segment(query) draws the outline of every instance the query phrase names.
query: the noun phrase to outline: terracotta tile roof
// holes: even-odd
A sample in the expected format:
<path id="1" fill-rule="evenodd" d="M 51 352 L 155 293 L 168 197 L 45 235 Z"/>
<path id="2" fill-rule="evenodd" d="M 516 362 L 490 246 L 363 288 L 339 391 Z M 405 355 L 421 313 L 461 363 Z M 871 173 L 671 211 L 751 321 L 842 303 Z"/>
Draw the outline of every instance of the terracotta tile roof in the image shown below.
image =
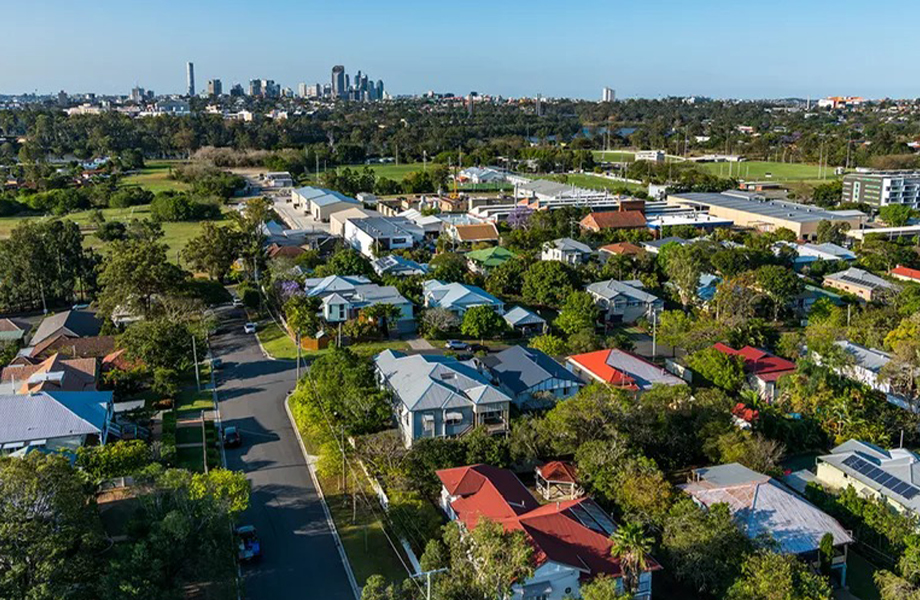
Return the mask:
<path id="1" fill-rule="evenodd" d="M 497 241 L 499 237 L 498 231 L 494 224 L 490 223 L 481 223 L 479 224 L 456 225 L 455 228 L 457 239 L 463 242 L 488 241 Z"/>
<path id="2" fill-rule="evenodd" d="M 600 247 L 598 252 L 606 252 L 611 254 L 632 255 L 638 255 L 646 252 L 644 249 L 637 245 L 630 242 L 619 242 Z"/>
<path id="3" fill-rule="evenodd" d="M 920 270 L 914 269 L 900 265 L 899 265 L 892 269 L 891 268 L 890 274 L 893 276 L 898 276 L 911 279 L 920 281 Z"/>
<path id="4" fill-rule="evenodd" d="M 646 219 L 642 211 L 608 211 L 606 212 L 595 212 L 588 215 L 582 219 L 580 223 L 582 228 L 598 231 L 604 229 L 629 229 L 642 228 L 646 227 Z"/>
<path id="5" fill-rule="evenodd" d="M 29 325 L 26 323 L 19 323 L 11 319 L 7 318 L 2 318 L 0 321 L 0 332 L 15 332 L 26 331 L 29 329 Z"/>
<path id="6" fill-rule="evenodd" d="M 20 393 L 31 393 L 45 391 L 91 391 L 95 390 L 97 370 L 97 362 L 95 358 L 88 358 L 66 359 L 56 354 L 36 365 L 18 366 L 5 367 L 0 374 L 0 379 L 5 383 L 9 382 L 22 383 L 16 391 Z"/>
<path id="7" fill-rule="evenodd" d="M 76 338 L 58 334 L 34 346 L 29 357 L 42 359 L 56 353 L 60 353 L 66 356 L 85 358 L 91 357 L 96 358 L 105 356 L 115 350 L 115 336 L 97 336 Z"/>
<path id="8" fill-rule="evenodd" d="M 602 509 L 588 497 L 540 506 L 514 474 L 509 471 L 484 465 L 475 465 L 436 472 L 448 493 L 455 499 L 450 503 L 459 520 L 469 528 L 474 528 L 480 517 L 486 517 L 502 524 L 506 531 L 523 531 L 533 546 L 536 566 L 552 561 L 580 570 L 589 578 L 603 573 L 617 578 L 622 574 L 619 560 L 611 556 L 612 541 L 608 538 L 616 526 Z M 649 570 L 657 570 L 662 567 L 652 558 L 648 559 Z M 503 492 L 512 494 L 506 497 Z"/>
<path id="9" fill-rule="evenodd" d="M 269 246 L 267 251 L 269 258 L 283 257 L 296 258 L 305 252 L 305 250 L 298 246 L 291 245 L 283 246 L 274 243 Z"/>
<path id="10" fill-rule="evenodd" d="M 115 369 L 120 370 L 130 370 L 143 364 L 142 361 L 132 360 L 125 356 L 126 349 L 119 349 L 107 355 L 102 360 L 102 370 L 107 371 Z"/>
<path id="11" fill-rule="evenodd" d="M 786 374 L 796 370 L 795 363 L 750 346 L 746 346 L 738 350 L 720 342 L 712 346 L 717 350 L 728 355 L 739 356 L 744 360 L 744 369 L 746 373 L 752 374 L 766 381 L 774 381 Z"/>

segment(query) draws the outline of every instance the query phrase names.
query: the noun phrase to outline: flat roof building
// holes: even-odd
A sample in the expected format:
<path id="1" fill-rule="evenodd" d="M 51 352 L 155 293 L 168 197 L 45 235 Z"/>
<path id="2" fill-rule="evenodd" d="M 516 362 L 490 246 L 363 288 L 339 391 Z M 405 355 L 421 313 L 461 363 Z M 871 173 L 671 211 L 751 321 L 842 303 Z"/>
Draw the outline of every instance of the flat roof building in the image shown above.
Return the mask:
<path id="1" fill-rule="evenodd" d="M 904 205 L 916 209 L 920 208 L 920 171 L 873 171 L 848 173 L 843 177 L 842 202 L 863 202 L 878 208 L 889 205 Z"/>

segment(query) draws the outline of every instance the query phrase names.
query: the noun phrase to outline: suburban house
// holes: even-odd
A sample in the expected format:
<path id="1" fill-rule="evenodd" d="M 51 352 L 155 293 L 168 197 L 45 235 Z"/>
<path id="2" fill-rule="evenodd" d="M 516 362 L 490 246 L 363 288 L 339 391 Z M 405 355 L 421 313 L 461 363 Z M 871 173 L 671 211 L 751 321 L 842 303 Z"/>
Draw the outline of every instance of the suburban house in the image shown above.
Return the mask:
<path id="1" fill-rule="evenodd" d="M 414 441 L 422 438 L 459 436 L 478 426 L 484 426 L 492 433 L 506 433 L 510 427 L 509 413 L 512 399 L 492 383 L 488 374 L 481 372 L 476 361 L 460 361 L 455 358 L 437 355 L 408 355 L 392 350 L 386 350 L 374 357 L 375 369 L 379 384 L 392 393 L 396 418 L 406 446 L 411 446 Z"/>
<path id="2" fill-rule="evenodd" d="M 642 282 L 638 280 L 619 281 L 614 279 L 590 284 L 585 289 L 594 299 L 601 312 L 604 319 L 608 322 L 619 323 L 633 323 L 643 317 L 649 317 L 652 312 L 662 310 L 664 305 L 662 300 L 644 290 Z"/>
<path id="3" fill-rule="evenodd" d="M 779 552 L 794 555 L 816 567 L 820 563 L 819 552 L 821 540 L 827 533 L 833 537 L 834 554 L 831 563 L 832 572 L 838 576 L 841 587 L 846 585 L 847 547 L 854 541 L 850 534 L 832 517 L 797 495 L 777 480 L 736 463 L 694 469 L 687 483 L 677 486 L 691 496 L 696 503 L 706 509 L 718 503 L 726 504 L 743 531 L 752 541 L 766 535 L 777 543 Z"/>
<path id="4" fill-rule="evenodd" d="M 55 391 L 26 394 L 0 394 L 0 455 L 36 448 L 51 450 L 73 450 L 88 443 L 105 444 L 112 427 L 113 411 L 113 392 L 59 392 Z"/>
<path id="5" fill-rule="evenodd" d="M 438 215 L 423 215 L 418 209 L 409 209 L 399 213 L 396 215 L 409 219 L 423 230 L 427 239 L 436 239 L 445 227 L 445 221 Z"/>
<path id="6" fill-rule="evenodd" d="M 560 364 L 541 351 L 533 348 L 516 345 L 495 354 L 488 355 L 480 360 L 490 371 L 499 385 L 507 392 L 517 406 L 552 406 L 558 400 L 567 398 L 577 393 L 584 386 L 584 382 Z"/>
<path id="7" fill-rule="evenodd" d="M 841 246 L 831 243 L 814 244 L 810 243 L 798 244 L 794 244 L 786 242 L 778 242 L 774 247 L 774 252 L 778 252 L 784 247 L 789 247 L 796 253 L 796 257 L 793 261 L 793 265 L 796 270 L 801 269 L 819 260 L 827 262 L 846 261 L 853 261 L 857 258 L 855 253 Z"/>
<path id="8" fill-rule="evenodd" d="M 332 214 L 349 208 L 360 207 L 361 203 L 357 199 L 351 198 L 333 190 L 306 186 L 292 190 L 292 200 L 295 208 L 303 208 L 315 221 L 328 222 Z"/>
<path id="9" fill-rule="evenodd" d="M 555 240 L 544 243 L 542 249 L 541 260 L 554 260 L 564 262 L 571 265 L 577 265 L 586 262 L 591 256 L 593 252 L 590 246 L 569 238 L 560 238 Z"/>
<path id="10" fill-rule="evenodd" d="M 596 232 L 607 230 L 630 229 L 643 229 L 647 227 L 647 222 L 644 213 L 638 210 L 623 210 L 621 211 L 615 211 L 593 212 L 584 217 L 580 222 L 580 227 L 585 230 Z"/>
<path id="11" fill-rule="evenodd" d="M 490 306 L 499 314 L 504 314 L 504 303 L 500 300 L 476 286 L 459 283 L 445 283 L 433 279 L 423 282 L 424 307 L 429 308 L 444 308 L 462 318 L 468 309 L 477 306 Z"/>
<path id="12" fill-rule="evenodd" d="M 457 180 L 474 184 L 497 184 L 505 181 L 505 174 L 494 169 L 483 167 L 469 167 L 460 171 Z"/>
<path id="13" fill-rule="evenodd" d="M 720 342 L 712 346 L 718 351 L 731 356 L 737 356 L 744 360 L 744 369 L 749 385 L 758 392 L 761 398 L 768 402 L 776 399 L 777 393 L 776 382 L 783 376 L 796 370 L 795 363 L 750 346 L 746 346 L 738 350 Z"/>
<path id="14" fill-rule="evenodd" d="M 526 336 L 545 333 L 547 326 L 547 322 L 539 315 L 531 311 L 519 306 L 515 306 L 506 312 L 503 316 L 508 326 Z"/>
<path id="15" fill-rule="evenodd" d="M 350 219 L 345 222 L 344 237 L 347 243 L 353 248 L 365 256 L 372 259 L 378 256 L 389 254 L 392 250 L 401 249 L 409 249 L 413 247 L 424 239 L 424 233 L 422 229 L 409 220 L 402 217 L 366 217 L 358 219 Z"/>
<path id="16" fill-rule="evenodd" d="M 836 369 L 838 374 L 863 384 L 885 395 L 887 401 L 903 409 L 920 413 L 920 407 L 917 406 L 917 399 L 910 399 L 894 393 L 889 382 L 880 379 L 879 375 L 881 370 L 891 359 L 891 354 L 878 349 L 870 348 L 845 340 L 835 342 L 847 355 L 847 364 Z"/>
<path id="17" fill-rule="evenodd" d="M 37 328 L 30 341 L 30 345 L 34 347 L 46 341 L 61 338 L 73 339 L 84 337 L 98 336 L 103 323 L 96 317 L 95 313 L 87 310 L 69 310 L 46 317 Z"/>
<path id="18" fill-rule="evenodd" d="M 669 244 L 673 243 L 681 245 L 685 245 L 693 243 L 686 239 L 674 236 L 662 238 L 656 240 L 641 242 L 640 245 L 642 249 L 652 254 L 658 254 L 661 248 Z"/>
<path id="19" fill-rule="evenodd" d="M 650 390 L 655 385 L 684 385 L 684 381 L 668 372 L 664 369 L 638 356 L 620 349 L 606 349 L 587 353 L 570 356 L 566 359 L 566 367 L 576 375 L 588 383 L 599 382 L 616 388 L 638 393 Z"/>
<path id="20" fill-rule="evenodd" d="M 492 269 L 497 267 L 514 258 L 515 254 L 506 248 L 499 246 L 492 247 L 468 252 L 464 255 L 467 260 L 469 269 L 475 273 L 485 275 Z"/>
<path id="21" fill-rule="evenodd" d="M 584 495 L 584 490 L 578 483 L 576 470 L 573 464 L 563 461 L 552 461 L 535 468 L 535 482 L 538 491 L 545 501 L 552 502 L 563 500 L 572 500 Z"/>
<path id="22" fill-rule="evenodd" d="M 889 275 L 893 278 L 903 281 L 916 283 L 920 283 L 920 270 L 907 267 L 898 264 L 896 267 L 890 270 Z"/>
<path id="23" fill-rule="evenodd" d="M 842 306 L 844 303 L 842 296 L 820 287 L 805 283 L 801 292 L 790 302 L 790 306 L 801 316 L 806 316 L 817 301 L 823 298 L 826 299 L 836 306 Z"/>
<path id="24" fill-rule="evenodd" d="M 642 247 L 630 242 L 619 242 L 603 246 L 598 249 L 599 255 L 603 258 L 613 255 L 634 256 L 638 256 L 647 252 Z"/>
<path id="25" fill-rule="evenodd" d="M 115 336 L 93 336 L 79 338 L 57 337 L 49 338 L 42 342 L 23 350 L 10 364 L 37 364 L 55 354 L 70 358 L 101 358 L 115 350 Z"/>
<path id="26" fill-rule="evenodd" d="M 391 254 L 372 261 L 372 266 L 375 272 L 379 276 L 391 275 L 399 277 L 405 277 L 419 275 L 426 275 L 429 271 L 428 265 L 411 260 L 398 255 Z"/>
<path id="27" fill-rule="evenodd" d="M 0 321 L 0 342 L 14 342 L 19 343 L 23 342 L 26 335 L 30 330 L 32 326 L 28 323 L 17 319 L 3 318 Z"/>
<path id="28" fill-rule="evenodd" d="M 37 364 L 13 364 L 3 368 L 0 374 L 0 394 L 23 394 L 55 391 L 72 392 L 95 391 L 98 372 L 98 362 L 96 358 L 65 358 L 58 354 L 54 355 Z"/>
<path id="29" fill-rule="evenodd" d="M 491 242 L 498 243 L 500 239 L 498 231 L 494 223 L 487 222 L 485 223 L 463 224 L 447 224 L 447 229 L 454 241 L 461 243 Z"/>
<path id="30" fill-rule="evenodd" d="M 541 505 L 512 471 L 479 464 L 436 471 L 442 485 L 439 504 L 450 519 L 459 521 L 465 530 L 473 530 L 482 518 L 500 523 L 506 531 L 522 531 L 534 548 L 535 570 L 532 577 L 514 584 L 511 600 L 560 600 L 580 597 L 580 584 L 602 575 L 622 580 L 623 570 L 619 560 L 611 555 L 612 544 L 610 537 L 617 527 L 611 517 L 590 498 L 584 497 Z M 633 597 L 639 600 L 651 598 L 653 572 L 661 568 L 654 558 L 648 557 L 646 571 L 640 574 L 638 589 Z"/>
<path id="31" fill-rule="evenodd" d="M 401 316 L 396 325 L 399 333 L 408 333 L 414 331 L 416 326 L 413 311 L 413 304 L 405 298 L 392 286 L 381 286 L 371 283 L 365 276 L 341 276 L 333 275 L 323 278 L 305 279 L 304 286 L 307 297 L 319 297 L 322 302 L 322 316 L 328 323 L 338 323 L 355 318 L 360 310 L 375 304 L 390 304 L 401 308 Z"/>
<path id="32" fill-rule="evenodd" d="M 374 210 L 366 209 L 360 206 L 355 206 L 331 214 L 329 218 L 330 230 L 330 234 L 345 238 L 345 225 L 348 220 L 355 220 L 373 217 L 382 217 L 382 214 Z"/>
<path id="33" fill-rule="evenodd" d="M 823 282 L 825 286 L 840 290 L 854 295 L 865 301 L 877 300 L 881 295 L 899 290 L 898 286 L 878 276 L 858 268 L 852 267 L 843 271 L 825 276 Z"/>
<path id="34" fill-rule="evenodd" d="M 920 515 L 920 471 L 920 456 L 907 449 L 901 448 L 886 450 L 872 444 L 856 440 L 849 440 L 832 449 L 830 454 L 819 456 L 817 460 L 816 472 L 812 478 L 810 472 L 805 473 L 808 479 L 834 490 L 842 490 L 852 486 L 856 492 L 865 497 L 882 499 L 897 510 Z"/>
<path id="35" fill-rule="evenodd" d="M 704 304 L 711 301 L 715 296 L 718 285 L 723 280 L 719 276 L 709 273 L 701 273 L 699 277 L 695 293 L 696 298 Z M 669 281 L 664 284 L 669 289 L 675 290 L 678 288 L 673 282 Z"/>

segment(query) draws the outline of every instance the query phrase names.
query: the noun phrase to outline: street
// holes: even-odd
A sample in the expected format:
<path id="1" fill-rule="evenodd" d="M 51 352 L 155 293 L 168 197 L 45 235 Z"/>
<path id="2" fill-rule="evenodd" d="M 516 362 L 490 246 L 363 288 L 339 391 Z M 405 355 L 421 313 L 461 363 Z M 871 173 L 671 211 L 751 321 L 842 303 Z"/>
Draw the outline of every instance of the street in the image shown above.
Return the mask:
<path id="1" fill-rule="evenodd" d="M 241 518 L 241 524 L 254 524 L 262 543 L 264 557 L 256 564 L 243 566 L 244 597 L 256 600 L 275 600 L 296 598 L 354 600 L 354 596 L 321 503 L 283 405 L 285 397 L 295 384 L 295 366 L 293 362 L 269 360 L 262 355 L 254 335 L 243 333 L 244 315 L 242 310 L 227 307 L 219 310 L 222 326 L 211 339 L 214 353 L 224 363 L 217 373 L 220 409 L 224 427 L 237 426 L 243 435 L 242 448 L 227 449 L 227 468 L 244 471 L 252 484 L 251 506 Z"/>

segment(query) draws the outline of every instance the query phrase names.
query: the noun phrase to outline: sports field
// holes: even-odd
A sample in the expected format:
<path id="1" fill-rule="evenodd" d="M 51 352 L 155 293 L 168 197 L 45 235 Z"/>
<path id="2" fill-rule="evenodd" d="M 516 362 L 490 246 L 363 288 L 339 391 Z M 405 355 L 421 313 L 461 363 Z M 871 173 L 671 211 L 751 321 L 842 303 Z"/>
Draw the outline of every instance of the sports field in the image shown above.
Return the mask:
<path id="1" fill-rule="evenodd" d="M 624 187 L 632 191 L 637 191 L 646 189 L 642 185 L 612 180 L 598 176 L 586 174 L 567 174 L 566 184 L 589 189 L 604 190 L 608 190 L 613 191 Z M 537 176 L 537 178 L 548 179 L 553 179 L 548 176 Z"/>
<path id="2" fill-rule="evenodd" d="M 122 185 L 138 185 L 154 193 L 162 191 L 181 191 L 187 189 L 188 185 L 170 178 L 170 170 L 176 166 L 182 164 L 182 161 L 167 161 L 147 161 L 145 166 L 139 173 L 130 175 L 122 179 Z"/>
<path id="3" fill-rule="evenodd" d="M 730 177 L 752 181 L 801 181 L 820 182 L 823 174 L 825 180 L 830 181 L 836 179 L 832 166 L 822 170 L 816 165 L 796 163 L 789 163 L 762 161 L 747 161 L 738 163 L 699 163 L 697 167 L 716 175 L 723 177 Z"/>

